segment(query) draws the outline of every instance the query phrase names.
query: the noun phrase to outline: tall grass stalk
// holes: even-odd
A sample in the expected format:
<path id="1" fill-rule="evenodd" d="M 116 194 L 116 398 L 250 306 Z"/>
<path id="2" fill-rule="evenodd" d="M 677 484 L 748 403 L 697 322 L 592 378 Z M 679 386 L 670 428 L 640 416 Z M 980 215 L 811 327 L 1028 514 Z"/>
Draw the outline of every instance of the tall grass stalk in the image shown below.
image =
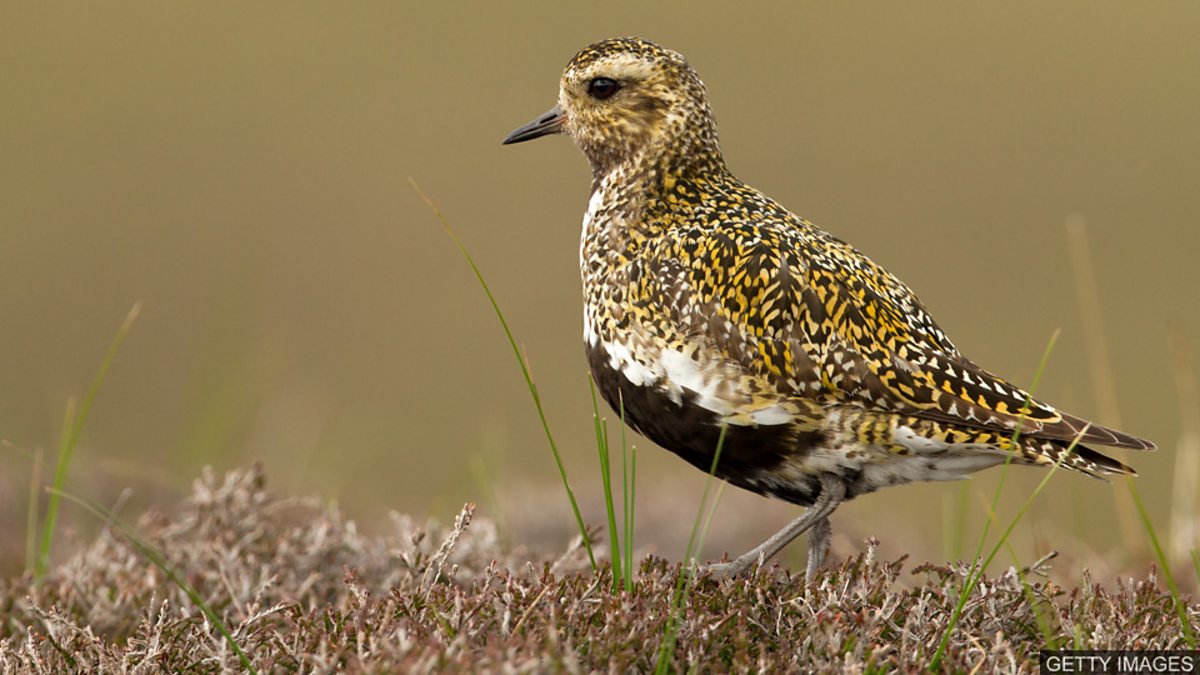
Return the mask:
<path id="1" fill-rule="evenodd" d="M 1052 629 L 1050 622 L 1043 609 L 1039 604 L 1031 586 L 1027 580 L 1027 570 L 1023 569 L 1015 549 L 1010 540 L 1005 540 L 1002 545 L 1012 562 L 1013 568 L 1021 585 L 1023 594 L 1030 608 L 1034 612 L 1036 622 L 1043 639 L 1043 644 L 1050 649 L 1056 648 L 1058 641 Z M 981 493 L 978 494 L 984 510 L 990 520 L 998 519 L 998 515 L 991 510 L 985 496 Z M 1043 560 L 1043 561 L 1057 554 L 1053 552 Z M 1029 570 L 1036 569 L 1037 562 Z"/>
<path id="2" fill-rule="evenodd" d="M 1169 556 L 1174 560 L 1183 560 L 1188 556 L 1190 548 L 1200 535 L 1200 527 L 1197 521 L 1200 508 L 1200 393 L 1197 389 L 1194 361 L 1188 342 L 1181 327 L 1172 321 L 1168 326 L 1167 333 L 1172 359 L 1172 368 L 1175 378 L 1182 430 L 1175 454 L 1169 525 Z"/>
<path id="3" fill-rule="evenodd" d="M 1033 395 L 1047 366 L 1050 355 L 1061 331 L 1056 329 L 1048 341 L 1038 366 L 1011 440 L 1011 449 L 1006 455 L 987 515 L 972 563 L 958 601 L 930 665 L 930 670 L 938 670 L 944 657 L 949 641 L 969 597 L 996 553 L 1004 543 L 1019 519 L 1061 463 L 1075 447 L 1075 441 L 1060 457 L 1035 491 L 1029 498 L 1009 527 L 1002 535 L 996 546 L 984 562 L 979 562 L 986 542 L 1013 457 L 1019 450 L 1020 430 L 1028 410 L 1032 404 Z"/>
<path id="4" fill-rule="evenodd" d="M 41 536 L 39 552 L 34 567 L 36 579 L 44 576 L 48 565 L 59 513 L 60 492 L 66 481 L 68 470 L 78 442 L 87 421 L 91 408 L 124 340 L 140 312 L 141 302 L 134 304 L 119 328 L 102 361 L 99 369 L 92 381 L 76 413 L 73 401 L 69 401 L 58 448 L 52 491 L 48 500 Z"/>
<path id="5" fill-rule="evenodd" d="M 44 453 L 40 447 L 34 451 L 31 471 L 27 511 L 26 534 L 26 545 L 25 570 L 34 572 L 37 559 L 38 544 L 37 528 L 38 524 Z"/>
<path id="6" fill-rule="evenodd" d="M 575 519 L 578 530 L 588 555 L 593 570 L 598 569 L 588 533 L 574 492 L 570 484 L 560 452 L 551 432 L 537 388 L 534 382 L 528 365 L 495 298 L 478 267 L 450 224 L 431 199 L 420 188 L 410 177 L 410 184 L 434 214 L 459 251 L 464 256 L 491 305 L 504 331 L 524 378 L 552 453 Z"/>
<path id="7" fill-rule="evenodd" d="M 182 590 L 199 609 L 227 642 L 245 670 L 253 674 L 257 673 L 248 655 L 241 648 L 225 623 L 221 618 L 188 582 L 171 566 L 162 552 L 138 535 L 136 530 L 118 518 L 112 510 L 78 495 L 66 492 L 54 487 L 46 488 L 53 497 L 64 498 L 76 504 L 103 521 L 105 525 L 114 529 L 133 545 L 140 554 L 163 572 L 172 583 Z"/>
<path id="8" fill-rule="evenodd" d="M 1114 374 L 1112 369 L 1101 310 L 1100 296 L 1091 254 L 1086 219 L 1078 213 L 1069 215 L 1065 225 L 1068 237 L 1068 252 L 1074 276 L 1083 331 L 1082 337 L 1092 379 L 1099 417 L 1105 424 L 1119 427 L 1121 422 Z M 1114 491 L 1114 507 L 1123 541 L 1128 551 L 1143 551 L 1144 541 L 1137 534 L 1137 521 L 1131 501 L 1119 491 Z M 1127 463 L 1127 450 L 1111 449 L 1113 457 Z"/>
<path id="9" fill-rule="evenodd" d="M 1085 328 L 1085 345 L 1089 353 L 1094 387 L 1101 414 L 1114 425 L 1119 423 L 1115 380 L 1113 376 L 1100 315 L 1099 293 L 1092 268 L 1085 221 L 1078 215 L 1068 218 L 1069 245 Z M 1188 442 L 1200 426 L 1196 421 L 1196 397 L 1190 359 L 1185 346 L 1177 344 L 1174 350 L 1176 373 L 1185 432 L 1176 461 L 1176 468 L 1190 471 L 1189 475 L 1177 476 L 1172 490 L 1183 495 L 1174 494 L 1173 510 L 1182 509 L 1190 512 L 1178 515 L 1172 512 L 1172 523 L 1194 524 L 1194 510 L 1197 485 L 1196 469 L 1192 463 L 1195 453 Z M 1140 538 L 1132 536 L 1135 526 L 1129 525 L 1128 504 L 1132 505 L 1162 570 L 1179 617 L 1186 641 L 1193 648 L 1197 647 L 1196 635 L 1190 624 L 1186 604 L 1180 593 L 1172 572 L 1169 559 L 1161 544 L 1152 521 L 1132 477 L 1127 476 L 1125 482 L 1128 489 L 1129 502 L 1116 497 L 1117 508 L 1129 548 L 1136 550 L 1143 546 Z M 1167 335 L 1178 339 L 1178 332 L 1169 331 Z M 1119 453 L 1118 458 L 1124 458 L 1125 453 Z"/>
<path id="10" fill-rule="evenodd" d="M 1090 427 L 1084 427 L 1068 447 L 1051 466 L 1035 489 L 1025 500 L 1001 535 L 998 541 L 981 563 L 976 558 L 976 564 L 972 567 L 935 655 L 928 668 L 933 671 L 939 670 L 951 635 L 971 594 L 982 577 L 983 573 L 1007 541 L 1012 532 L 1067 457 L 1075 450 L 1079 439 Z M 994 504 L 989 513 L 994 511 Z"/>
<path id="11" fill-rule="evenodd" d="M 726 482 L 722 481 L 717 483 L 717 489 L 702 526 L 699 539 L 699 546 L 702 547 L 707 538 L 708 531 L 727 484 Z"/>
<path id="12" fill-rule="evenodd" d="M 0 439 L 0 447 L 14 451 L 30 461 L 31 467 L 30 475 L 29 492 L 27 503 L 25 549 L 25 569 L 27 573 L 33 573 L 38 551 L 38 538 L 37 534 L 39 518 L 40 496 L 42 489 L 42 474 L 44 463 L 44 454 L 41 448 L 30 451 L 7 440 Z"/>
<path id="13" fill-rule="evenodd" d="M 1132 477 L 1127 477 L 1126 481 L 1130 495 L 1135 505 L 1143 526 L 1148 536 L 1172 597 L 1174 607 L 1179 618 L 1185 641 L 1194 650 L 1197 646 L 1197 638 L 1190 621 L 1188 604 L 1182 597 L 1175 579 L 1168 559 L 1160 542 L 1155 529 Z"/>
<path id="14" fill-rule="evenodd" d="M 632 593 L 633 584 L 634 511 L 636 499 L 636 448 L 627 443 L 626 432 L 627 427 L 624 408 L 623 395 L 618 394 L 619 412 L 621 423 L 621 437 L 623 478 L 624 514 L 625 589 L 627 593 Z"/>
<path id="15" fill-rule="evenodd" d="M 602 482 L 609 533 L 614 592 L 620 590 L 623 582 L 621 543 L 620 539 L 621 535 L 617 527 L 612 485 L 611 462 L 607 426 L 607 422 L 600 416 L 594 380 L 589 375 L 589 386 L 593 410 L 593 418 Z"/>
<path id="16" fill-rule="evenodd" d="M 711 466 L 706 479 L 700 502 L 690 535 L 672 597 L 671 610 L 666 624 L 664 637 L 660 647 L 655 669 L 656 675 L 660 675 L 669 672 L 671 656 L 674 652 L 684 600 L 689 595 L 696 573 L 693 555 L 702 544 L 703 535 L 698 539 L 704 518 L 710 490 L 724 445 L 727 427 L 722 424 Z M 703 528 L 706 533 L 707 524 Z"/>
<path id="17" fill-rule="evenodd" d="M 39 536 L 38 538 L 40 503 L 40 495 L 49 488 L 42 484 L 42 475 L 45 465 L 43 449 L 39 448 L 31 451 L 16 445 L 7 440 L 0 440 L 0 447 L 15 451 L 30 462 L 31 468 L 26 520 L 25 563 L 25 571 L 30 574 L 34 573 L 38 552 Z M 77 484 L 68 477 L 64 483 L 74 489 L 79 488 Z M 73 410 L 73 400 L 68 400 L 68 410 Z"/>

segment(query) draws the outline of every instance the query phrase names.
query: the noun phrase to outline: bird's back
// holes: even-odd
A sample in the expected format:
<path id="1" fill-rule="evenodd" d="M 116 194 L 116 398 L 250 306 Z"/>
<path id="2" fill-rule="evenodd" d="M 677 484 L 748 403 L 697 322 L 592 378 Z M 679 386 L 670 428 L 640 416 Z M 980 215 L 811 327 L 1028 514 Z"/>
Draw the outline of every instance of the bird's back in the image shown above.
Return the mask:
<path id="1" fill-rule="evenodd" d="M 850 496 L 895 483 L 955 478 L 1004 461 L 1007 454 L 1020 463 L 1054 463 L 1073 442 L 1146 449 L 1152 444 L 1062 413 L 963 358 L 910 289 L 853 247 L 823 231 L 722 170 L 698 175 L 614 176 L 596 183 L 580 247 L 585 301 L 585 338 L 592 370 L 604 394 L 643 434 L 707 471 L 723 425 L 726 429 L 719 474 L 744 487 L 800 503 L 810 503 L 817 474 L 830 470 L 846 478 Z M 1088 473 L 1131 472 L 1126 466 L 1078 444 L 1062 465 Z"/>

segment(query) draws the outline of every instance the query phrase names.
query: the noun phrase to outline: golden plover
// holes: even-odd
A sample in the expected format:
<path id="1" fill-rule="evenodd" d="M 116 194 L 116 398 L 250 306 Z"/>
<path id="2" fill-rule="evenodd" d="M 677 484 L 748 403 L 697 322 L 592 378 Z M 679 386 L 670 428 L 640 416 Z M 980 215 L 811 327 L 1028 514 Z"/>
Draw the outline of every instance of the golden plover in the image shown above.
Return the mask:
<path id="1" fill-rule="evenodd" d="M 637 431 L 702 470 L 709 471 L 722 431 L 726 434 L 716 475 L 743 488 L 810 508 L 754 550 L 715 569 L 736 575 L 766 561 L 804 531 L 810 530 L 808 575 L 823 562 L 830 534 L 829 516 L 841 501 L 887 486 L 922 480 L 951 480 L 1005 462 L 1062 466 L 1088 474 L 1134 473 L 1128 466 L 1080 444 L 1064 457 L 1072 442 L 1146 450 L 1154 444 L 1061 412 L 969 361 L 955 347 L 909 288 L 866 256 L 737 179 L 726 167 L 704 84 L 681 55 L 641 38 L 605 40 L 581 50 L 568 64 L 561 79 L 557 106 L 507 136 L 505 145 L 566 132 L 586 155 L 593 172 L 592 192 L 583 223 L 580 258 L 584 305 L 583 334 L 591 371 L 604 397 Z"/>

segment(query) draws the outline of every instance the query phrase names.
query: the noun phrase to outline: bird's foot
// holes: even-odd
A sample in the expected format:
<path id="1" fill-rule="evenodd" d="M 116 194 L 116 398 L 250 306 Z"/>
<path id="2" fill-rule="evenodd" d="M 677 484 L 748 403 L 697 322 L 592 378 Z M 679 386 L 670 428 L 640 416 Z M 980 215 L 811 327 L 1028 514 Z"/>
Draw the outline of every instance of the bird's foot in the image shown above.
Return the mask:
<path id="1" fill-rule="evenodd" d="M 734 560 L 707 564 L 700 567 L 701 571 L 715 577 L 734 578 L 747 576 L 761 563 L 756 556 L 744 555 Z"/>

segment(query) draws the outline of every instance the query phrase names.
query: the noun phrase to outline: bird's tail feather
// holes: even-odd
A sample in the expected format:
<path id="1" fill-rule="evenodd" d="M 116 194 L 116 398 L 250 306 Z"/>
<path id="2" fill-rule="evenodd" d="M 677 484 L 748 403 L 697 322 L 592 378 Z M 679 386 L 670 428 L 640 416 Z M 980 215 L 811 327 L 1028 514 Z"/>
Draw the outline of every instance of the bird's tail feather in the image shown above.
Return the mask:
<path id="1" fill-rule="evenodd" d="M 1061 441 L 1037 438 L 1028 438 L 1024 444 L 1024 451 L 1027 457 L 1035 460 L 1037 464 L 1049 465 L 1061 462 L 1061 466 L 1102 479 L 1107 474 L 1138 475 L 1134 469 L 1117 460 L 1086 446 L 1076 444 L 1072 449 L 1070 444 Z M 1065 457 L 1062 456 L 1070 449 L 1070 454 Z"/>

